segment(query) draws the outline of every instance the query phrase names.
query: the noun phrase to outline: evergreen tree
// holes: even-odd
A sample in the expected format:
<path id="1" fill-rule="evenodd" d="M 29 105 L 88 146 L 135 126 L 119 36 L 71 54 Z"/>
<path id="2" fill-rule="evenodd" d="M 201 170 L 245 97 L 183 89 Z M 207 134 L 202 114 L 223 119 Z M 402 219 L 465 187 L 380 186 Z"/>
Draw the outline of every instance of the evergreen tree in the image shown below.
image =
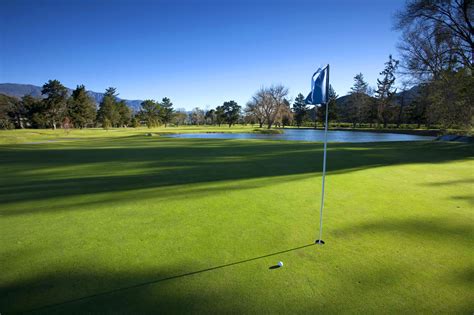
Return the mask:
<path id="1" fill-rule="evenodd" d="M 392 102 L 396 92 L 396 88 L 393 87 L 395 82 L 395 71 L 397 70 L 399 61 L 394 59 L 393 59 L 392 55 L 389 55 L 389 60 L 385 64 L 385 69 L 379 74 L 382 75 L 382 79 L 377 79 L 377 89 L 375 95 L 377 99 L 377 124 L 383 123 L 383 127 L 386 128 L 387 124 L 393 113 L 393 106 Z"/>
<path id="2" fill-rule="evenodd" d="M 429 95 L 430 93 L 429 88 L 429 84 L 423 84 L 419 86 L 419 90 L 414 99 L 407 107 L 407 118 L 409 123 L 413 124 L 417 124 L 418 130 L 422 124 L 427 124 L 427 113 L 429 105 Z"/>
<path id="3" fill-rule="evenodd" d="M 0 93 L 0 129 L 4 129 L 17 128 L 22 129 L 28 126 L 28 113 L 27 109 L 22 101 L 14 97 L 8 96 Z"/>
<path id="4" fill-rule="evenodd" d="M 224 123 L 226 118 L 223 106 L 217 106 L 215 111 L 216 119 L 215 117 L 217 125 L 220 126 L 221 126 L 222 123 Z"/>
<path id="5" fill-rule="evenodd" d="M 222 106 L 222 107 L 224 118 L 224 120 L 229 126 L 230 127 L 237 122 L 240 116 L 240 114 L 241 106 L 236 103 L 235 101 L 231 100 L 232 101 L 224 102 Z"/>
<path id="6" fill-rule="evenodd" d="M 72 94 L 68 102 L 68 115 L 74 126 L 82 129 L 83 128 L 93 124 L 96 116 L 96 106 L 92 98 L 88 95 L 84 85 L 78 85 Z"/>
<path id="7" fill-rule="evenodd" d="M 21 102 L 19 102 L 16 98 L 2 94 L 0 94 L 0 129 L 11 129 L 15 127 L 15 123 L 17 114 L 17 108 L 19 108 Z M 21 121 L 20 119 L 20 123 L 22 123 Z M 16 127 L 18 128 L 18 124 Z"/>
<path id="8" fill-rule="evenodd" d="M 114 126 L 118 125 L 120 117 L 116 104 L 117 102 L 117 96 L 116 89 L 110 86 L 106 91 L 102 100 L 99 105 L 99 109 L 97 115 L 97 119 L 99 123 L 101 123 L 104 128 L 114 127 Z"/>
<path id="9" fill-rule="evenodd" d="M 211 125 L 214 125 L 216 120 L 216 111 L 214 109 L 210 109 L 212 110 L 207 111 L 205 115 L 206 122 Z"/>
<path id="10" fill-rule="evenodd" d="M 27 121 L 29 125 L 33 128 L 45 128 L 48 126 L 48 122 L 46 110 L 46 106 L 42 100 L 35 98 L 30 95 L 24 95 L 21 100 L 22 107 L 25 109 Z"/>
<path id="11" fill-rule="evenodd" d="M 317 122 L 318 120 L 317 113 L 317 108 L 315 105 L 308 110 L 308 116 L 310 121 L 314 123 L 314 127 L 316 130 L 317 126 Z"/>
<path id="12" fill-rule="evenodd" d="M 174 109 L 173 108 L 173 104 L 170 100 L 169 98 L 165 97 L 162 99 L 161 106 L 161 121 L 164 123 L 165 127 L 172 121 Z"/>
<path id="13" fill-rule="evenodd" d="M 441 73 L 443 79 L 432 80 L 429 85 L 430 93 L 428 97 L 429 102 L 427 115 L 428 123 L 437 124 L 446 129 L 463 129 L 470 133 L 472 128 L 474 108 L 474 77 L 471 72 L 466 69 L 455 71 L 445 71 Z"/>
<path id="14" fill-rule="evenodd" d="M 126 103 L 125 100 L 122 100 L 116 103 L 116 109 L 118 113 L 119 118 L 118 119 L 118 126 L 121 127 L 126 127 L 131 124 L 132 118 L 132 111 Z"/>
<path id="15" fill-rule="evenodd" d="M 137 128 L 140 127 L 141 124 L 139 115 L 134 115 L 134 117 L 132 119 L 131 123 L 133 128 Z"/>
<path id="16" fill-rule="evenodd" d="M 328 94 L 329 104 L 328 121 L 332 121 L 336 119 L 337 119 L 337 106 L 336 101 L 339 96 L 337 94 L 331 85 L 329 87 L 329 96 Z M 321 104 L 321 105 L 316 112 L 319 122 L 320 120 L 323 125 L 325 121 L 326 109 L 326 104 Z"/>
<path id="17" fill-rule="evenodd" d="M 378 112 L 377 104 L 377 100 L 373 97 L 369 96 L 367 96 L 365 100 L 365 105 L 362 109 L 361 117 L 362 121 L 362 122 L 369 123 L 369 124 L 371 128 L 373 124 L 377 122 Z"/>
<path id="18" fill-rule="evenodd" d="M 141 103 L 141 108 L 140 115 L 143 120 L 149 128 L 155 127 L 159 125 L 160 121 L 160 117 L 161 107 L 158 103 L 153 100 L 146 100 Z"/>
<path id="19" fill-rule="evenodd" d="M 292 109 L 294 114 L 294 118 L 297 126 L 300 127 L 308 116 L 308 108 L 306 104 L 305 103 L 305 98 L 303 94 L 299 93 L 295 100 L 293 104 L 293 108 Z"/>
<path id="20" fill-rule="evenodd" d="M 354 78 L 354 84 L 351 88 L 351 94 L 367 94 L 368 92 L 369 87 L 367 82 L 366 82 L 362 73 L 358 73 Z"/>
<path id="21" fill-rule="evenodd" d="M 353 124 L 353 127 L 355 127 L 357 123 L 361 123 L 364 118 L 364 112 L 367 112 L 367 109 L 370 105 L 370 98 L 368 95 L 368 89 L 369 91 L 368 83 L 364 79 L 363 73 L 358 73 L 354 78 L 354 84 L 351 88 L 351 92 L 350 93 L 346 111 L 346 119 Z"/>
<path id="22" fill-rule="evenodd" d="M 397 128 L 401 128 L 400 127 L 404 120 L 405 122 L 406 120 L 406 115 L 407 109 L 406 111 L 407 97 L 407 93 L 408 89 L 407 87 L 408 83 L 407 82 L 403 82 L 401 87 L 401 91 L 395 97 L 397 105 L 396 114 L 396 120 Z"/>
<path id="23" fill-rule="evenodd" d="M 50 125 L 55 129 L 57 128 L 57 124 L 61 122 L 66 112 L 67 94 L 67 89 L 57 80 L 50 80 L 42 86 L 42 94 L 47 96 L 43 101 L 45 105 L 46 116 Z"/>

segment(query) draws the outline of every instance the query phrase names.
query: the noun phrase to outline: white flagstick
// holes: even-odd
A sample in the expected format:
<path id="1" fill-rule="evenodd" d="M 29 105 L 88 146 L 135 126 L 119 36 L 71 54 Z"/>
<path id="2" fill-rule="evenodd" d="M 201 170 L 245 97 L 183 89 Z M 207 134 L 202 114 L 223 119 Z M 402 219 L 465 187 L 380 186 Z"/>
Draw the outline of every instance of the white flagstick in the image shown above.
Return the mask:
<path id="1" fill-rule="evenodd" d="M 326 166 L 327 144 L 328 121 L 329 103 L 329 64 L 327 65 L 326 88 L 326 103 L 325 124 L 324 145 L 323 162 L 322 185 L 322 192 L 320 212 L 320 218 L 319 239 L 315 242 L 322 245 L 325 243 L 322 239 L 323 216 L 324 201 L 325 191 L 325 184 Z"/>

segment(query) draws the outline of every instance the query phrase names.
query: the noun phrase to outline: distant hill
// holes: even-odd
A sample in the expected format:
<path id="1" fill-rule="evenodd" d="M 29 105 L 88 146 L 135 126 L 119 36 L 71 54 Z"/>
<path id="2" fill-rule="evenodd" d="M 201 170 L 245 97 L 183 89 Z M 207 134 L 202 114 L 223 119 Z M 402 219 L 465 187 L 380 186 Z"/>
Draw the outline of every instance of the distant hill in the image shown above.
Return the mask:
<path id="1" fill-rule="evenodd" d="M 410 89 L 409 89 L 404 92 L 405 104 L 408 104 L 412 102 L 420 91 L 420 86 L 415 86 Z M 347 94 L 336 99 L 337 106 L 344 107 L 346 106 L 349 100 L 349 98 L 350 94 Z M 402 95 L 403 94 L 399 91 L 396 95 L 395 102 L 397 103 L 399 102 Z"/>
<path id="2" fill-rule="evenodd" d="M 44 96 L 41 93 L 42 87 L 28 84 L 4 83 L 0 83 L 0 94 L 4 94 L 13 97 L 20 98 L 26 95 L 30 95 L 34 97 L 41 98 Z M 142 100 L 125 100 L 126 103 L 132 110 L 137 111 L 139 110 Z M 88 91 L 89 96 L 93 98 L 97 105 L 100 103 L 105 93 L 103 93 Z M 69 95 L 72 93 L 72 89 L 68 88 Z"/>

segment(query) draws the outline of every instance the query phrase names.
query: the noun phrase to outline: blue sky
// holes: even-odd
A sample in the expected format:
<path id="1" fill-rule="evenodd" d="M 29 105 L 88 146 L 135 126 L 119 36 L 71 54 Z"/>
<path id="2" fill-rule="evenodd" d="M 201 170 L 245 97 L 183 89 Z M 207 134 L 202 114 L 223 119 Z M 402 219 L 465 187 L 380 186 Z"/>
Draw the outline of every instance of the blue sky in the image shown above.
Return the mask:
<path id="1" fill-rule="evenodd" d="M 160 99 L 165 96 L 170 97 L 177 108 L 214 107 L 231 98 L 244 106 L 258 87 L 281 83 L 288 87 L 292 97 L 309 91 L 311 74 L 319 65 L 331 64 L 331 83 L 340 96 L 348 92 L 356 73 L 362 72 L 371 86 L 375 86 L 376 79 L 390 53 L 397 56 L 396 45 L 399 34 L 392 30 L 392 15 L 403 6 L 404 0 L 264 1 L 231 0 L 227 1 L 206 1 L 190 0 L 166 1 L 46 0 L 1 0 L 0 8 L 0 82 L 42 84 L 50 79 L 57 79 L 70 88 L 82 83 L 90 90 L 101 92 L 110 86 L 116 87 L 123 99 Z"/>

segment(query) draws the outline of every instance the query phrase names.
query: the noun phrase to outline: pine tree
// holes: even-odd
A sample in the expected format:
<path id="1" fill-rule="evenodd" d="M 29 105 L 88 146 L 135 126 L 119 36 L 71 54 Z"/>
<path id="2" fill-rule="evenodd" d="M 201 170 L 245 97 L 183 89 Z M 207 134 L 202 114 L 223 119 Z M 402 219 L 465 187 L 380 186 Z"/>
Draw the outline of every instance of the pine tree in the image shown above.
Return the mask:
<path id="1" fill-rule="evenodd" d="M 225 118 L 226 118 L 223 106 L 217 106 L 215 112 L 216 118 L 216 122 L 220 128 L 221 124 L 225 122 Z"/>
<path id="2" fill-rule="evenodd" d="M 385 69 L 379 74 L 382 75 L 382 79 L 377 79 L 377 89 L 375 95 L 377 99 L 377 120 L 378 124 L 383 123 L 383 127 L 386 128 L 392 113 L 391 113 L 393 97 L 395 96 L 396 90 L 393 86 L 395 82 L 395 71 L 397 70 L 399 62 L 398 60 L 393 59 L 392 55 L 389 55 L 389 60 L 385 64 Z"/>
<path id="3" fill-rule="evenodd" d="M 102 100 L 99 105 L 99 109 L 97 115 L 97 119 L 99 123 L 101 123 L 104 128 L 114 127 L 114 126 L 118 125 L 120 116 L 118 112 L 116 104 L 117 102 L 117 96 L 116 89 L 110 86 L 106 91 Z"/>
<path id="4" fill-rule="evenodd" d="M 0 129 L 11 129 L 16 127 L 19 128 L 24 128 L 23 123 L 23 119 L 24 115 L 20 115 L 20 112 L 24 112 L 23 107 L 20 101 L 14 97 L 8 96 L 4 94 L 0 94 Z"/>
<path id="5" fill-rule="evenodd" d="M 211 124 L 209 125 L 214 125 L 216 120 L 216 111 L 213 109 L 209 109 L 205 114 L 206 123 Z"/>
<path id="6" fill-rule="evenodd" d="M 358 73 L 354 78 L 354 84 L 351 88 L 351 94 L 367 94 L 368 92 L 369 87 L 367 82 L 366 82 L 362 73 Z"/>
<path id="7" fill-rule="evenodd" d="M 294 118 L 297 126 L 300 127 L 308 116 L 308 108 L 306 104 L 305 103 L 305 98 L 303 94 L 299 93 L 295 99 L 295 100 L 293 104 L 292 109 L 294 113 Z"/>
<path id="8" fill-rule="evenodd" d="M 140 127 L 141 124 L 139 115 L 135 115 L 132 119 L 131 123 L 133 128 L 136 128 Z"/>
<path id="9" fill-rule="evenodd" d="M 31 127 L 36 128 L 43 128 L 47 127 L 48 123 L 46 112 L 46 108 L 45 104 L 42 100 L 35 98 L 30 95 L 26 95 L 21 98 L 21 103 L 26 112 L 26 116 L 27 120 Z"/>
<path id="10" fill-rule="evenodd" d="M 118 126 L 121 127 L 128 127 L 128 125 L 130 125 L 132 118 L 132 111 L 128 105 L 126 104 L 125 100 L 122 100 L 116 103 L 116 109 L 118 113 L 119 118 L 118 119 Z"/>
<path id="11" fill-rule="evenodd" d="M 150 128 L 158 126 L 160 122 L 160 117 L 161 107 L 158 103 L 153 100 L 146 100 L 141 103 L 141 108 L 140 115 L 141 117 L 145 122 L 149 129 Z"/>
<path id="12" fill-rule="evenodd" d="M 346 115 L 347 120 L 352 123 L 355 129 L 356 124 L 362 122 L 364 118 L 364 112 L 366 112 L 368 106 L 370 106 L 368 91 L 369 90 L 368 83 L 364 79 L 363 73 L 358 73 L 354 78 L 354 84 L 351 88 L 351 90 L 347 106 Z"/>
<path id="13" fill-rule="evenodd" d="M 43 85 L 41 93 L 47 96 L 43 101 L 45 105 L 45 113 L 50 125 L 55 129 L 57 128 L 57 124 L 61 122 L 64 117 L 66 111 L 67 93 L 67 89 L 57 80 L 50 80 L 45 84 Z"/>
<path id="14" fill-rule="evenodd" d="M 224 121 L 229 125 L 229 128 L 238 121 L 238 120 L 240 116 L 241 106 L 236 103 L 235 101 L 231 100 L 232 101 L 225 102 L 223 103 L 222 108 L 224 117 Z"/>
<path id="15" fill-rule="evenodd" d="M 165 97 L 162 99 L 161 106 L 161 121 L 164 123 L 165 127 L 172 121 L 174 109 L 173 108 L 173 104 L 170 100 L 169 98 Z"/>
<path id="16" fill-rule="evenodd" d="M 68 102 L 68 115 L 74 126 L 79 128 L 83 128 L 87 126 L 93 124 L 96 116 L 96 106 L 92 98 L 88 95 L 84 85 L 78 85 L 72 94 Z"/>

